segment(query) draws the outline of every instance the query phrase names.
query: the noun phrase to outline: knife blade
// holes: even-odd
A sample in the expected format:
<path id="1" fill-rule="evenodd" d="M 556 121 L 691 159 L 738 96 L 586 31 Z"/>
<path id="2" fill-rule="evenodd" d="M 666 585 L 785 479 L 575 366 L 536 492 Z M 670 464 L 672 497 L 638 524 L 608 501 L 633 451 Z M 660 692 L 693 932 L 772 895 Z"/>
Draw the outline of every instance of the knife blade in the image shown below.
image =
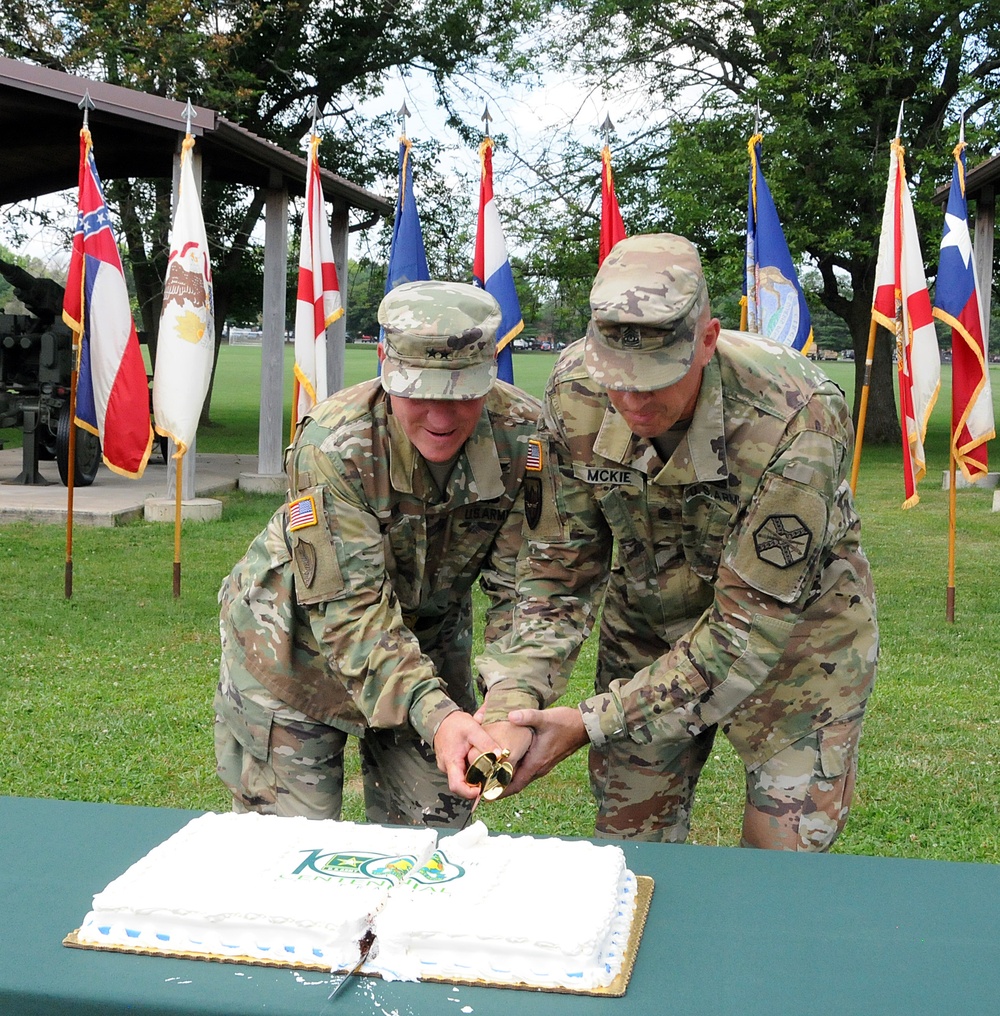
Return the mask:
<path id="1" fill-rule="evenodd" d="M 359 973 L 366 960 L 368 959 L 375 941 L 375 936 L 373 931 L 369 928 L 360 941 L 360 956 L 358 961 L 354 967 L 345 974 L 328 997 L 328 1001 L 332 999 L 340 992 L 344 985 Z"/>

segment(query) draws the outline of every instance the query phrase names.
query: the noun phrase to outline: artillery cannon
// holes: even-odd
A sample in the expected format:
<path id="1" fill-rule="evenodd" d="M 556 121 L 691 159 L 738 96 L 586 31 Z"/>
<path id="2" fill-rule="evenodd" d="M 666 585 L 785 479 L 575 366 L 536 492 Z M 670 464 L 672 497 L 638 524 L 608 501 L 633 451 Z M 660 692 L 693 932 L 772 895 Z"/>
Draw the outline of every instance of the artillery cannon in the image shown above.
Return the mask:
<path id="1" fill-rule="evenodd" d="M 25 315 L 0 313 L 0 427 L 21 427 L 24 433 L 22 471 L 14 482 L 25 484 L 47 484 L 37 470 L 39 459 L 56 459 L 61 482 L 67 484 L 69 475 L 70 411 L 70 392 L 72 365 L 72 333 L 61 319 L 64 288 L 53 280 L 35 277 L 21 267 L 0 259 L 0 274 L 13 285 L 15 294 L 31 313 Z M 74 486 L 87 486 L 93 482 L 101 461 L 101 443 L 95 435 L 78 427 L 76 434 Z"/>

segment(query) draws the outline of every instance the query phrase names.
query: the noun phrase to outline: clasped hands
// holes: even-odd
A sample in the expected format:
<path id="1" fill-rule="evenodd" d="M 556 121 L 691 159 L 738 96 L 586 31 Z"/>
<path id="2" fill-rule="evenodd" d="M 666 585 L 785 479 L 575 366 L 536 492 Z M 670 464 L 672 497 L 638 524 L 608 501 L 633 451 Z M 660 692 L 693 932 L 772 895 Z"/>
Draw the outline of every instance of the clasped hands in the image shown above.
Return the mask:
<path id="1" fill-rule="evenodd" d="M 577 708 L 553 707 L 544 710 L 522 709 L 509 712 L 507 720 L 482 725 L 486 707 L 481 707 L 474 716 L 457 710 L 443 720 L 433 740 L 439 770 L 447 774 L 451 792 L 466 799 L 476 799 L 480 793 L 480 787 L 466 783 L 466 774 L 471 763 L 486 751 L 498 755 L 505 749 L 509 751 L 509 761 L 514 765 L 514 775 L 502 796 L 507 797 L 520 791 L 534 779 L 544 775 L 588 741 L 581 714 Z"/>

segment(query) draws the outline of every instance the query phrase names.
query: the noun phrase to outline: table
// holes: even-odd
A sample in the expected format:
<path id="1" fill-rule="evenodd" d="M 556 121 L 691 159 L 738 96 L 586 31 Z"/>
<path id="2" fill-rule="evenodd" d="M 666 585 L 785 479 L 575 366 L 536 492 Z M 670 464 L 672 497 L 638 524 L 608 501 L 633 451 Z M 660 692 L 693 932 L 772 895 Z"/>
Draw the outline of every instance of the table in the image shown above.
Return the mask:
<path id="1" fill-rule="evenodd" d="M 63 936 L 80 925 L 95 892 L 198 813 L 181 810 L 0 797 L 0 1015 L 69 1014 L 152 1016 L 183 1014 L 322 1016 L 369 1014 L 396 1016 L 533 1016 L 652 1013 L 694 1016 L 737 1013 L 743 1016 L 859 1016 L 989 1014 L 1000 1012 L 1000 866 L 840 855 L 798 855 L 712 847 L 622 843 L 630 868 L 655 879 L 654 899 L 626 997 L 615 999 L 360 978 L 330 1002 L 331 976 L 257 967 L 78 950 L 61 946 Z"/>

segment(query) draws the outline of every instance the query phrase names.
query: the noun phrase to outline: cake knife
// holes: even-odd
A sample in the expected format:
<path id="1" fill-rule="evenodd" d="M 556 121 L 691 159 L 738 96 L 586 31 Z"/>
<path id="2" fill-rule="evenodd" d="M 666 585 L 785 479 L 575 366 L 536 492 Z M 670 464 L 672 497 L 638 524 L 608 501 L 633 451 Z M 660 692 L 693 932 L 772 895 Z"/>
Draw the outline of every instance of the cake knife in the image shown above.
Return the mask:
<path id="1" fill-rule="evenodd" d="M 362 967 L 370 955 L 375 939 L 374 932 L 369 928 L 360 940 L 360 956 L 356 965 L 342 977 L 340 981 L 328 997 L 328 1001 L 332 999 L 339 993 L 346 983 L 359 973 Z"/>

